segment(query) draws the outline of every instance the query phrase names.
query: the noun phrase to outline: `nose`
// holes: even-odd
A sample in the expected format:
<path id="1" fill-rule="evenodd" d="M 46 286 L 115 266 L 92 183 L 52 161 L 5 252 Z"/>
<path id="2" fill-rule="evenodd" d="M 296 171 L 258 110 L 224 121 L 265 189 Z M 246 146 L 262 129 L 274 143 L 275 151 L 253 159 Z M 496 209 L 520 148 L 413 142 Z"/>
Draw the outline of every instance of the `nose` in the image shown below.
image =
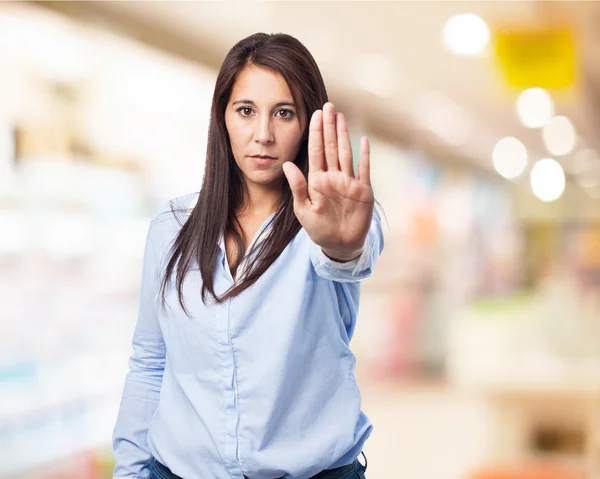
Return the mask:
<path id="1" fill-rule="evenodd" d="M 274 141 L 274 137 L 271 119 L 267 116 L 256 121 L 256 127 L 254 137 L 254 141 L 263 145 L 271 143 Z"/>

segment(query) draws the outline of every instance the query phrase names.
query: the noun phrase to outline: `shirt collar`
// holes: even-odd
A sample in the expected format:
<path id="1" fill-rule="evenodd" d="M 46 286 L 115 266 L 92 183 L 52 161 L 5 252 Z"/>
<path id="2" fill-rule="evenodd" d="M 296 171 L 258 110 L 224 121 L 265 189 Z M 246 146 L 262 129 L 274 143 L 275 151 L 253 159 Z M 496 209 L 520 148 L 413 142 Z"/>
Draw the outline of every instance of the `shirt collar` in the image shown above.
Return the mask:
<path id="1" fill-rule="evenodd" d="M 263 242 L 266 238 L 268 234 L 273 227 L 273 223 L 271 221 L 278 211 L 274 211 L 276 212 L 271 213 L 259 228 L 255 236 L 253 243 L 250 244 L 250 249 L 254 243 L 259 244 Z M 191 212 L 196 205 L 199 198 L 199 193 L 193 194 L 193 196 L 188 205 L 189 215 Z M 220 249 L 225 255 L 225 248 L 224 235 L 221 233 L 218 243 Z"/>
<path id="2" fill-rule="evenodd" d="M 249 249 L 251 249 L 253 245 L 257 245 L 263 242 L 266 238 L 273 227 L 273 223 L 271 221 L 277 212 L 272 212 L 267 218 L 259 228 L 256 233 L 252 241 L 249 246 Z M 219 246 L 224 254 L 225 252 L 224 236 L 222 233 L 219 239 Z"/>

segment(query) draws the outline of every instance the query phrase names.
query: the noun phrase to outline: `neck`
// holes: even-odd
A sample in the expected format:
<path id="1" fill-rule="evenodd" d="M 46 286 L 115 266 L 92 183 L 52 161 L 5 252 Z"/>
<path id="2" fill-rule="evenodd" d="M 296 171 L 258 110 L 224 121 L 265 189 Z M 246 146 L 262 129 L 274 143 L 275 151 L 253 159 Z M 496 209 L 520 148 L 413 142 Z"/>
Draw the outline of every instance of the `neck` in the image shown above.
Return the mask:
<path id="1" fill-rule="evenodd" d="M 279 207 L 282 195 L 281 185 L 279 184 L 274 187 L 265 185 L 247 184 L 247 190 L 248 194 L 242 207 L 240 213 L 244 216 L 256 216 L 267 217 Z"/>

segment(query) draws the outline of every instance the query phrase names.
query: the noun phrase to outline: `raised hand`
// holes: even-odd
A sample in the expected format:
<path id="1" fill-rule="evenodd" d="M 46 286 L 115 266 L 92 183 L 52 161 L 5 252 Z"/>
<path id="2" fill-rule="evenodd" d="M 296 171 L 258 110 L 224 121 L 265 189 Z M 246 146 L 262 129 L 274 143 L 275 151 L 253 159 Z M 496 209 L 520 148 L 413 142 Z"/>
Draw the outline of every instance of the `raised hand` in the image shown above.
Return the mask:
<path id="1" fill-rule="evenodd" d="M 352 149 L 346 121 L 344 115 L 340 113 L 336 114 L 332 103 L 326 103 L 322 110 L 315 111 L 310 121 L 308 144 L 309 165 L 308 184 L 299 168 L 291 162 L 284 163 L 283 169 L 292 191 L 294 199 L 294 211 L 300 223 L 314 242 L 321 247 L 324 253 L 332 259 L 340 261 L 348 261 L 360 255 L 371 223 L 374 204 L 374 196 L 370 181 L 370 154 L 368 137 L 361 137 L 360 154 L 357 179 L 354 174 Z"/>

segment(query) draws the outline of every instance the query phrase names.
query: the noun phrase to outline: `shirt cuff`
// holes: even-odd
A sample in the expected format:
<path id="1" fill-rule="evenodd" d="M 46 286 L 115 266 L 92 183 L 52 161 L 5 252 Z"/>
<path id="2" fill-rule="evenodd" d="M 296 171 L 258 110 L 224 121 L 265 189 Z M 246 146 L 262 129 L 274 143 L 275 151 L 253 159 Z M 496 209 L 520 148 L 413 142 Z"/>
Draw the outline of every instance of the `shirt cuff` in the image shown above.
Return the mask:
<path id="1" fill-rule="evenodd" d="M 366 236 L 361 255 L 353 260 L 345 262 L 338 262 L 333 260 L 326 255 L 319 246 L 316 249 L 316 254 L 319 263 L 326 264 L 335 269 L 343 271 L 351 271 L 352 276 L 355 276 L 363 270 L 369 263 L 369 251 L 370 253 L 369 235 Z"/>

